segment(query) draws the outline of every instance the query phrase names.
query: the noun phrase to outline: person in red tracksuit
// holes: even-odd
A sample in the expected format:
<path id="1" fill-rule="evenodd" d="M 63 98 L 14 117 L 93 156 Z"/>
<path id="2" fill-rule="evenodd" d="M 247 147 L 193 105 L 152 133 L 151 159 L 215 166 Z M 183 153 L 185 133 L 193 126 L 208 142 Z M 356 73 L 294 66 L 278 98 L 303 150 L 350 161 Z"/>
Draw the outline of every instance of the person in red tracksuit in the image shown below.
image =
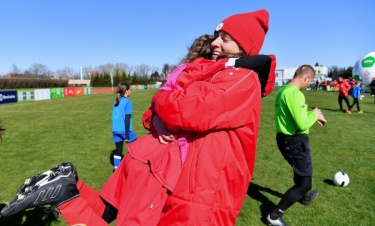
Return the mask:
<path id="1" fill-rule="evenodd" d="M 194 82 L 183 91 L 169 91 L 156 93 L 153 99 L 153 109 L 157 117 L 154 117 L 154 121 L 159 118 L 171 132 L 186 131 L 194 131 L 194 136 L 190 145 L 186 161 L 182 168 L 180 178 L 173 192 L 167 199 L 159 225 L 234 225 L 243 203 L 254 169 L 261 108 L 261 91 L 258 78 L 254 71 L 242 68 L 234 68 L 220 71 L 207 82 Z M 217 56 L 223 53 L 229 53 L 242 50 L 249 55 L 259 54 L 268 26 L 269 15 L 264 9 L 254 12 L 234 15 L 222 21 L 215 31 L 216 38 L 211 45 L 213 54 Z M 168 138 L 170 134 L 163 134 L 166 130 L 160 130 L 159 135 Z"/>
<path id="2" fill-rule="evenodd" d="M 258 55 L 268 28 L 268 13 L 264 10 L 254 12 L 234 15 L 224 20 L 215 31 L 215 39 L 211 45 L 214 62 L 198 59 L 190 63 L 178 77 L 176 83 L 184 89 L 160 91 L 153 97 L 151 109 L 144 114 L 144 125 L 156 133 L 151 133 L 128 145 L 129 153 L 99 193 L 86 185 L 79 179 L 73 166 L 68 163 L 52 169 L 53 175 L 60 174 L 72 179 L 67 186 L 76 185 L 77 189 L 64 192 L 63 197 L 58 196 L 58 209 L 69 224 L 106 225 L 115 217 L 117 225 L 233 225 L 241 207 L 253 172 L 261 106 L 261 97 L 271 92 L 274 84 L 275 59 L 269 66 L 270 79 L 260 82 L 263 78 L 258 78 L 258 74 L 253 70 L 235 67 L 226 68 L 218 59 L 222 57 L 251 55 Z M 174 136 L 184 131 L 190 131 L 189 147 L 185 162 L 182 166 Z M 202 66 L 206 64 L 214 67 L 217 73 L 211 73 Z M 160 146 L 159 140 L 176 144 Z M 241 66 L 244 62 L 239 58 L 234 65 Z M 22 196 L 26 193 L 26 185 L 20 189 Z M 31 180 L 38 180 L 38 175 Z M 163 125 L 167 125 L 168 131 Z"/>
<path id="3" fill-rule="evenodd" d="M 347 108 L 346 113 L 351 114 L 349 99 L 348 100 L 349 91 L 351 88 L 350 84 L 347 83 L 345 79 L 341 76 L 339 76 L 338 80 L 339 80 L 338 84 L 335 86 L 339 88 L 339 92 L 338 101 L 340 107 L 340 111 L 346 112 L 345 111 L 342 106 L 342 101 L 344 100 L 346 104 L 348 109 Z"/>

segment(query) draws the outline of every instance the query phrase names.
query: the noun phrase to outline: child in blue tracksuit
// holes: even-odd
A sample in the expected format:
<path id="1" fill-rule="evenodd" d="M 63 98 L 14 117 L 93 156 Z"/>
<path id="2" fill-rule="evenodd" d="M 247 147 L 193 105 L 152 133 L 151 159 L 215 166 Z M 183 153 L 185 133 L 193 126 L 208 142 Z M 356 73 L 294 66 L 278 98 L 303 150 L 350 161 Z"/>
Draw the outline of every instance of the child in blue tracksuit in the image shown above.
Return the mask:
<path id="1" fill-rule="evenodd" d="M 136 135 L 132 129 L 132 102 L 127 98 L 131 93 L 129 84 L 124 82 L 120 82 L 117 87 L 117 97 L 113 104 L 112 117 L 112 127 L 113 137 L 115 144 L 116 148 L 114 156 L 114 170 L 116 170 L 121 161 L 123 150 L 123 145 L 124 141 L 128 143 L 132 142 L 136 139 Z"/>
<path id="2" fill-rule="evenodd" d="M 352 91 L 353 103 L 350 107 L 349 110 L 351 110 L 354 106 L 355 105 L 356 105 L 358 112 L 358 114 L 363 114 L 363 112 L 364 111 L 360 110 L 359 101 L 360 96 L 361 98 L 361 82 L 359 81 L 357 81 L 355 86 Z"/>

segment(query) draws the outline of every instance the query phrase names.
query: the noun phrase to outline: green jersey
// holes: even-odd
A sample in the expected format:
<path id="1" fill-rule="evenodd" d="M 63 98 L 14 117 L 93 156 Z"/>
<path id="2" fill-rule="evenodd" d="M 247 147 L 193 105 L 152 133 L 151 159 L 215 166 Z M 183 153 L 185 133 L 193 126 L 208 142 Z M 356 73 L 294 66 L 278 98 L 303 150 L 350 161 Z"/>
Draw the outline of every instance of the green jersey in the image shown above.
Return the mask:
<path id="1" fill-rule="evenodd" d="M 316 113 L 307 110 L 308 106 L 304 96 L 302 92 L 293 85 L 287 84 L 278 91 L 276 98 L 275 109 L 275 113 L 276 129 L 277 133 L 281 133 L 286 135 L 307 134 L 309 133 L 309 128 L 317 121 L 318 117 Z"/>

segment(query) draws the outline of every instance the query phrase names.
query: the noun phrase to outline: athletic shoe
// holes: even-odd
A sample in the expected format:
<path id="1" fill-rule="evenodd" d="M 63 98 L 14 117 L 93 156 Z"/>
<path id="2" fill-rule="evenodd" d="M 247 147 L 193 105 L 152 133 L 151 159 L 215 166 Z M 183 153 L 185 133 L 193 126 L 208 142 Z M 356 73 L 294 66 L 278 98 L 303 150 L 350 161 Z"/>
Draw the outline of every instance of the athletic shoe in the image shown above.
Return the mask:
<path id="1" fill-rule="evenodd" d="M 312 191 L 311 191 L 307 193 L 302 197 L 300 201 L 301 201 L 301 203 L 305 205 L 309 205 L 312 201 L 318 197 L 319 193 L 318 191 L 314 190 Z"/>
<path id="2" fill-rule="evenodd" d="M 351 110 L 347 109 L 349 110 L 346 110 L 346 113 L 351 114 L 352 114 Z"/>
<path id="3" fill-rule="evenodd" d="M 50 210 L 53 210 L 60 205 L 80 195 L 76 187 L 76 183 L 78 179 L 77 171 L 71 163 L 67 162 L 68 163 L 63 163 L 43 173 L 27 179 L 17 192 L 15 198 L 11 202 L 7 203 L 1 211 L 1 216 L 8 217 L 28 208 L 40 206 L 48 204 L 51 205 Z"/>
<path id="4" fill-rule="evenodd" d="M 361 110 L 357 112 L 359 113 L 357 114 L 361 114 L 365 113 Z"/>
<path id="5" fill-rule="evenodd" d="M 273 226 L 287 226 L 286 222 L 284 221 L 282 217 L 280 217 L 275 220 L 271 219 L 270 215 L 269 213 L 266 220 L 268 225 Z"/>

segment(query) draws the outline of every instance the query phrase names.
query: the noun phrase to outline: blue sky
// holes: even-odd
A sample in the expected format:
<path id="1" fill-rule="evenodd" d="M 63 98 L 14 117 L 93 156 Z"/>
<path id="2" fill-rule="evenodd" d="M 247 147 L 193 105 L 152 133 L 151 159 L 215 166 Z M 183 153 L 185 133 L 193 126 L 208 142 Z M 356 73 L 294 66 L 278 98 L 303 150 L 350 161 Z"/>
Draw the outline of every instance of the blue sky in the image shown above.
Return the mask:
<path id="1" fill-rule="evenodd" d="M 270 28 L 261 52 L 265 54 L 276 54 L 278 67 L 297 66 L 307 63 L 313 65 L 317 62 L 322 65 L 330 67 L 334 65 L 341 67 L 353 66 L 356 60 L 366 54 L 375 50 L 375 30 L 374 19 L 375 1 L 371 0 L 344 1 L 332 0 L 246 0 L 238 1 L 220 0 L 210 1 L 192 0 L 188 1 L 170 0 L 100 0 L 1 0 L 0 5 L 0 74 L 3 75 L 11 70 L 13 64 L 23 71 L 35 63 L 47 65 L 53 72 L 68 66 L 78 72 L 80 67 L 96 67 L 102 64 L 113 63 L 126 63 L 131 66 L 146 64 L 161 69 L 164 63 L 175 64 L 186 54 L 187 48 L 197 36 L 207 33 L 212 34 L 217 25 L 225 18 L 233 14 L 242 13 L 266 8 L 270 14 Z"/>

